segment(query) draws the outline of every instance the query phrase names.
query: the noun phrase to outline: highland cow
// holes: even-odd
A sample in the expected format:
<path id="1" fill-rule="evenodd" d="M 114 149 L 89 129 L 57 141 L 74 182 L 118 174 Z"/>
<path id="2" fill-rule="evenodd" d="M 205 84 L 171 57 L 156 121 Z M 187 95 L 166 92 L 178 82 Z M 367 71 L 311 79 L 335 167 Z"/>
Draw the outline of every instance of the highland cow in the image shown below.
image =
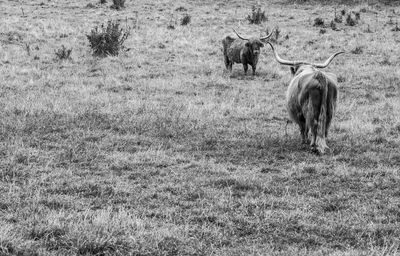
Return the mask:
<path id="1" fill-rule="evenodd" d="M 266 37 L 258 38 L 253 37 L 248 39 L 241 36 L 234 30 L 239 39 L 231 38 L 233 37 L 228 36 L 222 40 L 223 48 L 224 60 L 226 68 L 231 72 L 233 63 L 242 63 L 244 69 L 244 73 L 247 75 L 248 65 L 252 66 L 253 75 L 255 75 L 257 65 L 260 53 L 260 48 L 264 46 L 262 41 L 268 39 L 272 34 L 272 32 L 268 35 Z"/>
<path id="2" fill-rule="evenodd" d="M 337 87 L 337 79 L 335 75 L 331 73 L 322 72 L 320 69 L 327 67 L 336 56 L 345 52 L 338 52 L 332 55 L 322 64 L 299 61 L 290 61 L 282 59 L 275 50 L 272 44 L 268 42 L 272 49 L 277 62 L 283 65 L 291 66 L 291 70 L 293 77 L 288 87 L 286 96 L 287 108 L 290 118 L 299 125 L 303 143 L 308 143 L 308 135 L 310 131 L 312 135 L 311 146 L 312 150 L 317 152 L 322 155 L 328 147 L 326 143 L 326 139 L 328 135 L 328 130 L 335 112 L 338 92 Z"/>

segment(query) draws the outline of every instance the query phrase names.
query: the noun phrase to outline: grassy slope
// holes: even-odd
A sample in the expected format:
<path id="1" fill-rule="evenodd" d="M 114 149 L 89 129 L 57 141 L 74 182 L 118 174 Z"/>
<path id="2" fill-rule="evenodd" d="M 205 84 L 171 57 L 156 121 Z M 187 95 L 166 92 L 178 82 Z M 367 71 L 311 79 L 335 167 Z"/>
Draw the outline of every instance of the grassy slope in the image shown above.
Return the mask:
<path id="1" fill-rule="evenodd" d="M 327 33 L 319 35 L 320 29 L 312 26 L 315 17 L 333 18 L 333 6 L 286 5 L 270 3 L 262 5 L 269 19 L 264 26 L 249 25 L 244 18 L 250 13 L 252 1 L 187 1 L 180 3 L 169 1 L 127 3 L 127 9 L 120 11 L 109 10 L 108 5 L 88 8 L 80 0 L 63 1 L 24 1 L 3 3 L 0 26 L 0 139 L 0 254 L 69 255 L 73 254 L 194 255 L 362 255 L 376 253 L 395 254 L 399 244 L 400 222 L 400 114 L 399 33 L 389 31 L 394 26 L 386 24 L 393 15 L 400 12 L 399 7 L 361 6 L 345 7 L 352 10 L 367 9 L 361 16 L 361 24 L 351 28 L 339 23 L 340 32 L 326 28 Z M 286 58 L 320 61 L 339 49 L 351 50 L 362 46 L 363 53 L 340 56 L 326 69 L 339 75 L 341 81 L 338 111 L 327 142 L 333 151 L 325 156 L 316 156 L 300 143 L 299 129 L 292 123 L 285 131 L 286 115 L 284 97 L 290 71 L 272 61 L 270 49 L 264 47 L 257 77 L 244 76 L 241 65 L 235 65 L 232 76 L 224 72 L 220 40 L 235 27 L 244 35 L 257 35 L 278 24 L 282 35 L 276 49 Z M 120 18 L 135 28 L 125 44 L 132 50 L 117 57 L 98 59 L 91 57 L 85 36 L 91 28 L 110 18 Z M 63 44 L 73 48 L 73 60 L 61 62 L 54 59 L 54 51 Z M 179 19 L 184 13 L 175 9 L 184 6 L 193 19 L 188 26 L 179 26 Z M 176 29 L 168 30 L 167 25 L 175 22 Z M 25 49 L 24 42 L 30 45 L 30 56 Z M 371 33 L 365 33 L 369 25 Z"/>

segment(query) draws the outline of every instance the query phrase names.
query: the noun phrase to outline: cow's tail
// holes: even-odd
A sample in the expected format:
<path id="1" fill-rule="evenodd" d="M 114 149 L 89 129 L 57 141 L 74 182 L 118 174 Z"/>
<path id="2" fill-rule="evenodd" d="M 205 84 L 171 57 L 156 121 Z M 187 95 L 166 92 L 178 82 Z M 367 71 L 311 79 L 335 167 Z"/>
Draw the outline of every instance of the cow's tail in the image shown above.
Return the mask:
<path id="1" fill-rule="evenodd" d="M 328 82 L 326 77 L 321 71 L 317 71 L 314 76 L 314 77 L 319 83 L 322 97 L 318 119 L 317 131 L 317 135 L 316 142 L 318 150 L 322 153 L 324 153 L 324 149 L 328 148 L 326 144 L 325 136 L 326 132 L 327 109 L 328 87 Z"/>

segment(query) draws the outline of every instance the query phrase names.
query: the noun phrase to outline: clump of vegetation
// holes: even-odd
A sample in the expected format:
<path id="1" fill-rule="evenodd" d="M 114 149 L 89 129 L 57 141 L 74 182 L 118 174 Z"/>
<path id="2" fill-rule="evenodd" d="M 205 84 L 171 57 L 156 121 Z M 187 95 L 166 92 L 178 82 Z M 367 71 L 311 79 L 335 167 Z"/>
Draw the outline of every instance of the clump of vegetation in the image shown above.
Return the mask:
<path id="1" fill-rule="evenodd" d="M 322 28 L 322 30 L 321 28 L 319 33 L 321 34 L 325 34 L 326 33 L 326 29 Z"/>
<path id="2" fill-rule="evenodd" d="M 125 8 L 125 0 L 113 0 L 113 4 L 110 7 L 110 8 L 118 10 Z"/>
<path id="3" fill-rule="evenodd" d="M 100 0 L 100 4 L 106 4 L 108 2 L 105 0 Z"/>
<path id="4" fill-rule="evenodd" d="M 62 47 L 56 51 L 55 52 L 56 57 L 60 60 L 64 60 L 71 59 L 71 56 L 72 48 L 70 49 L 66 48 L 63 44 Z"/>
<path id="5" fill-rule="evenodd" d="M 251 14 L 246 17 L 246 18 L 250 23 L 251 24 L 260 24 L 265 21 L 267 21 L 267 18 L 265 14 L 265 11 L 262 11 L 260 7 L 258 8 L 257 8 L 254 6 L 253 5 Z"/>
<path id="6" fill-rule="evenodd" d="M 346 13 L 346 10 L 344 9 L 341 10 L 341 14 L 343 17 Z"/>
<path id="7" fill-rule="evenodd" d="M 352 54 L 359 54 L 363 53 L 363 47 L 359 46 L 358 46 L 352 50 L 351 51 Z"/>
<path id="8" fill-rule="evenodd" d="M 334 20 L 332 20 L 330 24 L 331 29 L 335 31 L 336 31 L 340 30 L 338 29 Z"/>
<path id="9" fill-rule="evenodd" d="M 316 18 L 315 18 L 314 22 L 314 26 L 321 27 L 325 26 L 324 25 L 324 20 L 322 18 L 318 17 Z"/>
<path id="10" fill-rule="evenodd" d="M 180 24 L 182 25 L 186 25 L 190 23 L 191 21 L 191 16 L 188 14 L 186 14 L 182 17 L 181 22 Z"/>
<path id="11" fill-rule="evenodd" d="M 86 5 L 86 8 L 95 8 L 95 5 L 91 3 L 90 3 Z"/>
<path id="12" fill-rule="evenodd" d="M 181 12 L 186 11 L 188 10 L 184 7 L 182 6 L 181 6 L 177 8 L 176 7 L 175 11 L 183 11 Z"/>
<path id="13" fill-rule="evenodd" d="M 354 18 L 353 18 L 351 14 L 348 14 L 346 20 L 346 25 L 351 26 L 355 26 L 357 24 L 357 20 Z"/>
<path id="14" fill-rule="evenodd" d="M 120 50 L 124 48 L 123 44 L 130 34 L 130 28 L 124 29 L 120 28 L 120 21 L 115 21 L 109 20 L 106 26 L 103 24 L 99 27 L 96 26 L 95 28 L 91 30 L 91 33 L 87 35 L 90 44 L 91 50 L 92 48 L 94 56 L 103 56 L 112 55 L 114 56 L 119 54 Z"/>
<path id="15" fill-rule="evenodd" d="M 397 22 L 396 21 L 396 26 L 390 30 L 394 32 L 399 32 L 400 30 L 400 29 Z"/>
<path id="16" fill-rule="evenodd" d="M 335 8 L 335 14 L 334 12 L 335 15 L 334 22 L 341 23 L 342 23 L 343 20 L 342 17 L 343 16 L 337 15 L 336 10 Z"/>

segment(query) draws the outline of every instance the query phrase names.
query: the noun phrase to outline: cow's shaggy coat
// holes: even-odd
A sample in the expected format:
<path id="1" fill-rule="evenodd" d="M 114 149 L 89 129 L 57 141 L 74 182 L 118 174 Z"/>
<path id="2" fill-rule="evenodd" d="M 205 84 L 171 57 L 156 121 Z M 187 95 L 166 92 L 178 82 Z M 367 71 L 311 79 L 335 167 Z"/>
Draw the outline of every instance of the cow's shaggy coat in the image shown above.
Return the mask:
<path id="1" fill-rule="evenodd" d="M 328 147 L 326 143 L 329 128 L 336 109 L 336 105 L 338 92 L 337 85 L 337 79 L 334 74 L 324 72 L 318 69 L 328 66 L 334 57 L 343 52 L 338 52 L 333 55 L 323 64 L 313 64 L 305 62 L 292 62 L 281 59 L 275 50 L 273 46 L 269 43 L 275 55 L 276 60 L 280 63 L 286 65 L 290 65 L 293 76 L 286 93 L 287 110 L 291 119 L 299 125 L 302 139 L 305 144 L 308 140 L 308 135 L 310 132 L 312 136 L 311 145 L 312 149 L 319 153 L 323 154 Z"/>

